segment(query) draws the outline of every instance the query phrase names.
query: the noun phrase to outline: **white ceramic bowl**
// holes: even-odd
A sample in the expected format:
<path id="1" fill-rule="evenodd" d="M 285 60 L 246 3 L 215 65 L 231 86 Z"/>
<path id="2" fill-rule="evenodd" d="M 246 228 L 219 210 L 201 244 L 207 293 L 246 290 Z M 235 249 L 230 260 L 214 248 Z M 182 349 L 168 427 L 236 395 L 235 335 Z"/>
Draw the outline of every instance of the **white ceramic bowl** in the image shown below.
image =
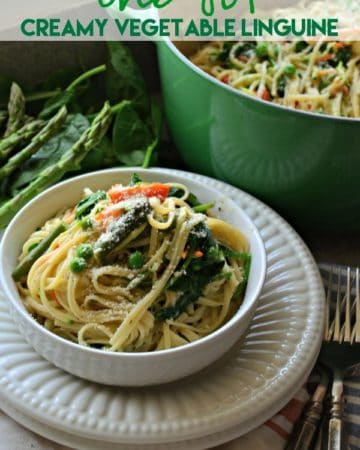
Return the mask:
<path id="1" fill-rule="evenodd" d="M 178 172 L 160 169 L 142 170 L 136 169 L 114 169 L 87 174 L 64 182 L 49 189 L 27 204 L 15 217 L 7 228 L 3 237 L 0 250 L 0 280 L 10 307 L 12 315 L 19 327 L 20 331 L 37 352 L 55 365 L 79 377 L 104 384 L 128 386 L 138 386 L 165 383 L 187 376 L 209 365 L 225 353 L 237 341 L 247 328 L 254 314 L 265 277 L 266 269 L 266 255 L 262 240 L 255 226 L 246 214 L 232 201 L 214 189 L 181 176 Z M 144 181 L 180 182 L 185 184 L 204 202 L 216 201 L 217 216 L 232 224 L 244 233 L 250 244 L 252 261 L 248 284 L 243 303 L 233 318 L 212 334 L 200 340 L 182 347 L 163 351 L 144 353 L 107 352 L 78 345 L 59 337 L 45 329 L 28 313 L 23 304 L 11 275 L 24 242 L 33 231 L 63 208 L 77 203 L 82 196 L 84 188 L 105 189 L 116 183 L 127 183 L 135 170 Z"/>

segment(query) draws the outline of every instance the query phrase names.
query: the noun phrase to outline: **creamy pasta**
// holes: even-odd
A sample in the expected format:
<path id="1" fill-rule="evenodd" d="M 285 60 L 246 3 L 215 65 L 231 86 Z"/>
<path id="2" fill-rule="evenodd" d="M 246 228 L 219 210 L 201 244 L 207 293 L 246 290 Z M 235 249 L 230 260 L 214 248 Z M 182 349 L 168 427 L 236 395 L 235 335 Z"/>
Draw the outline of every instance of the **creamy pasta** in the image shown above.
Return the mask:
<path id="1" fill-rule="evenodd" d="M 135 177 L 131 186 L 115 185 L 109 191 L 87 192 L 79 204 L 49 220 L 25 242 L 18 266 L 13 274 L 26 307 L 44 327 L 62 337 L 83 345 L 114 351 L 150 351 L 167 349 L 192 342 L 211 333 L 232 317 L 241 304 L 251 264 L 247 241 L 241 233 L 230 225 L 207 214 L 212 204 L 200 204 L 184 185 L 160 183 L 144 183 Z"/>

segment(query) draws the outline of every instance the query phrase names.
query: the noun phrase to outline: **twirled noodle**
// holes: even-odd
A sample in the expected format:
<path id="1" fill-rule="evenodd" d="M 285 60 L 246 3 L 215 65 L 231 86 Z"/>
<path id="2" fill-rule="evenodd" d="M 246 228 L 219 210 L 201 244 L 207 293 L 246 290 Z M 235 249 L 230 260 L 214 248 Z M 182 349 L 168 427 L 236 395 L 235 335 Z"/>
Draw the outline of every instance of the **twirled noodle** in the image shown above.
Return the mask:
<path id="1" fill-rule="evenodd" d="M 303 0 L 296 8 L 276 11 L 275 17 L 283 17 L 287 15 L 294 17 L 339 17 L 344 42 L 337 42 L 325 40 L 312 41 L 262 42 L 212 42 L 204 44 L 191 58 L 192 62 L 217 79 L 247 94 L 288 107 L 317 113 L 354 118 L 360 118 L 360 42 L 354 41 L 359 32 L 360 9 L 359 2 L 351 0 L 344 5 L 343 0 L 321 1 L 313 1 Z"/>
<path id="2" fill-rule="evenodd" d="M 163 350 L 192 342 L 216 330 L 235 313 L 241 302 L 249 270 L 248 244 L 240 232 L 222 221 L 197 212 L 189 201 L 194 198 L 185 185 L 177 184 L 148 184 L 140 182 L 135 187 L 115 186 L 106 193 L 88 193 L 87 198 L 71 209 L 46 222 L 42 228 L 32 234 L 24 245 L 19 259 L 20 264 L 32 254 L 32 248 L 46 239 L 54 228 L 63 222 L 67 224 L 66 230 L 56 237 L 44 253 L 34 261 L 28 275 L 17 284 L 27 308 L 46 328 L 62 337 L 84 345 L 115 351 L 146 351 Z M 83 217 L 79 212 L 85 203 L 98 196 L 97 200 Z"/>

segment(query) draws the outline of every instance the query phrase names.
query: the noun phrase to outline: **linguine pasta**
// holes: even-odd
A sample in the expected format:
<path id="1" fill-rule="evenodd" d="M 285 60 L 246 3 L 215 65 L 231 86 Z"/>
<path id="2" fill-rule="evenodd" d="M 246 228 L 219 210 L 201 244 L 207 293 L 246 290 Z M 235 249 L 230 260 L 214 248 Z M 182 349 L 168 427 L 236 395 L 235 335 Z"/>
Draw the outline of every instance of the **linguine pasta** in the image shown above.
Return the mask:
<path id="1" fill-rule="evenodd" d="M 337 42 L 325 40 L 311 41 L 257 42 L 211 42 L 202 46 L 198 52 L 191 57 L 192 62 L 217 79 L 244 93 L 291 108 L 331 115 L 352 118 L 360 118 L 360 44 L 357 40 L 359 35 L 360 9 L 358 0 L 340 0 L 316 1 L 302 0 L 294 8 L 278 9 L 274 14 L 274 18 L 290 17 L 300 20 L 306 17 L 312 18 L 321 17 L 336 17 L 339 21 L 340 37 L 343 42 Z"/>
<path id="2" fill-rule="evenodd" d="M 208 73 L 224 83 L 244 93 L 291 108 L 337 116 L 353 118 L 360 118 L 360 43 L 354 43 L 317 41 L 319 42 L 291 42 L 212 42 L 205 45 L 191 58 L 192 62 Z"/>
<path id="3" fill-rule="evenodd" d="M 233 316 L 242 301 L 249 271 L 250 259 L 247 242 L 241 233 L 228 224 L 205 213 L 214 205 L 201 205 L 184 185 L 155 183 L 147 184 L 135 177 L 131 186 L 115 185 L 107 192 L 86 192 L 83 200 L 76 206 L 47 221 L 44 226 L 34 232 L 24 244 L 18 267 L 13 274 L 27 309 L 44 327 L 62 337 L 82 345 L 114 351 L 140 352 L 168 349 L 195 341 L 213 332 Z M 65 227 L 41 255 L 35 253 L 59 226 Z"/>

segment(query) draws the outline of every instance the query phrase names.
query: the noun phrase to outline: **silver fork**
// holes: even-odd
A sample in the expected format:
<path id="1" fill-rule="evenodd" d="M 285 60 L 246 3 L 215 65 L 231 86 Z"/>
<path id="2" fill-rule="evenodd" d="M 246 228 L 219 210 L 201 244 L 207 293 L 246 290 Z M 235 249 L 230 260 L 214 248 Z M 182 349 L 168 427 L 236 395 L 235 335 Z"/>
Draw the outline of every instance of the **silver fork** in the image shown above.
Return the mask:
<path id="1" fill-rule="evenodd" d="M 320 356 L 320 362 L 332 371 L 333 379 L 331 390 L 331 400 L 328 439 L 322 448 L 328 450 L 340 450 L 344 444 L 343 425 L 342 421 L 343 411 L 343 373 L 349 367 L 360 362 L 359 347 L 350 344 L 360 343 L 360 277 L 359 268 L 344 267 L 324 264 L 320 267 L 326 291 L 326 310 L 325 326 L 322 350 Z M 316 429 L 319 425 L 326 391 L 327 383 L 322 379 L 304 415 L 296 433 L 289 442 L 285 450 L 307 450 L 312 447 Z"/>
<path id="2" fill-rule="evenodd" d="M 345 268 L 337 266 L 321 266 L 326 292 L 326 318 L 324 336 L 324 342 L 319 360 L 333 371 L 333 381 L 331 391 L 331 400 L 327 450 L 339 450 L 346 446 L 344 437 L 343 418 L 343 380 L 344 374 L 347 369 L 360 361 L 359 348 L 355 344 L 360 342 L 360 277 L 359 268 Z M 324 276 L 326 272 L 328 277 Z"/>
<path id="3" fill-rule="evenodd" d="M 355 268 L 336 266 L 321 265 L 320 267 L 324 273 L 328 272 L 328 276 L 324 278 L 325 287 L 327 291 L 326 304 L 326 312 L 324 341 L 341 343 L 346 342 L 351 344 L 360 342 L 360 279 L 359 268 Z M 337 297 L 334 303 L 334 293 Z"/>

